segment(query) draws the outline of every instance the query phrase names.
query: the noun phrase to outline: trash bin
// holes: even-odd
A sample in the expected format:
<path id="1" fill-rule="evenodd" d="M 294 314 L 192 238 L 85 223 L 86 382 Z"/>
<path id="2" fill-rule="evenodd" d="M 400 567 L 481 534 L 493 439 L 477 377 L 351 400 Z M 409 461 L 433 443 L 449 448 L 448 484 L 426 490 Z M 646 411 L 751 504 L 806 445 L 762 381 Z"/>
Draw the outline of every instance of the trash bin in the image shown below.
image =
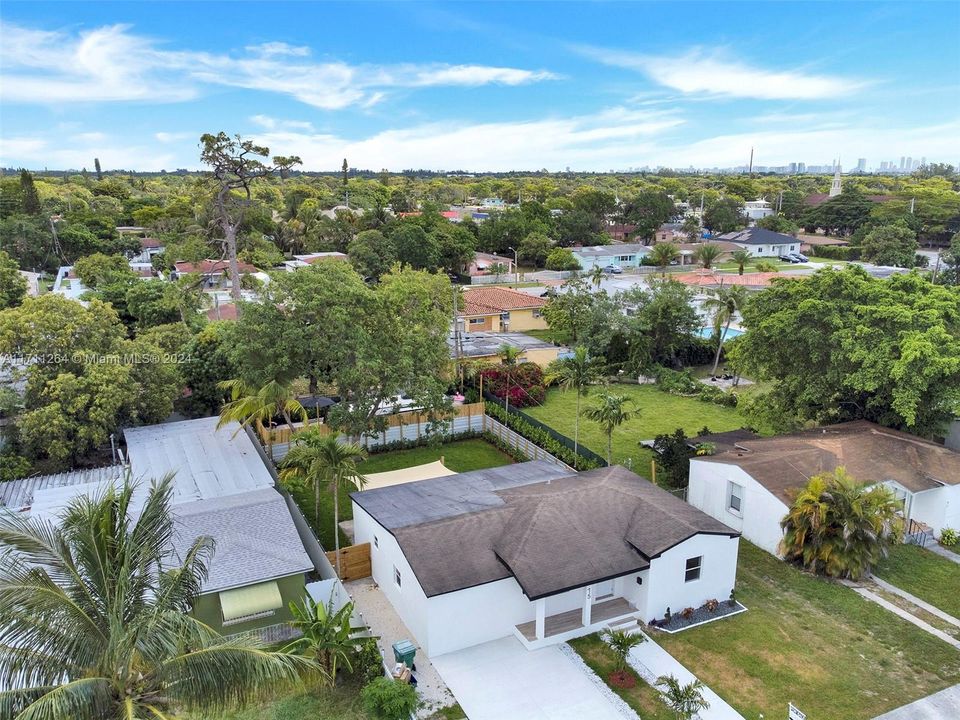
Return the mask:
<path id="1" fill-rule="evenodd" d="M 396 663 L 403 663 L 409 668 L 413 668 L 416 649 L 412 642 L 408 640 L 401 640 L 392 645 Z"/>

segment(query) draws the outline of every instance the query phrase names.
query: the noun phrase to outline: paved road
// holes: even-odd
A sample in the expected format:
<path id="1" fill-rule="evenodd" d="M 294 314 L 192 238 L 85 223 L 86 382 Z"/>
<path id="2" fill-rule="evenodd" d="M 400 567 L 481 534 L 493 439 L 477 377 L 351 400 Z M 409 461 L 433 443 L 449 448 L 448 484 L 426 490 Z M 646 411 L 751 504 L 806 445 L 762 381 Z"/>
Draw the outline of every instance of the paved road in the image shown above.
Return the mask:
<path id="1" fill-rule="evenodd" d="M 960 717 L 960 683 L 944 690 L 874 718 L 874 720 L 954 720 Z"/>

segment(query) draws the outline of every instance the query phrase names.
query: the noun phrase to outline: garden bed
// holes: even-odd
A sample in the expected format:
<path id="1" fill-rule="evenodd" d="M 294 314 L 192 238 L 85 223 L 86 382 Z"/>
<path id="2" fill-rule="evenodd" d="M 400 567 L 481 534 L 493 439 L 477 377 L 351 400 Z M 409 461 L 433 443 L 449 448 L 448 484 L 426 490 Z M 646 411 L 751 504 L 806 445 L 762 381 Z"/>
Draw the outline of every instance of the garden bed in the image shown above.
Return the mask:
<path id="1" fill-rule="evenodd" d="M 711 610 L 708 603 L 703 605 L 687 614 L 683 611 L 672 614 L 668 624 L 661 620 L 654 624 L 649 624 L 650 627 L 672 634 L 717 620 L 739 614 L 746 611 L 746 607 L 736 601 L 731 605 L 729 601 L 722 601 Z"/>

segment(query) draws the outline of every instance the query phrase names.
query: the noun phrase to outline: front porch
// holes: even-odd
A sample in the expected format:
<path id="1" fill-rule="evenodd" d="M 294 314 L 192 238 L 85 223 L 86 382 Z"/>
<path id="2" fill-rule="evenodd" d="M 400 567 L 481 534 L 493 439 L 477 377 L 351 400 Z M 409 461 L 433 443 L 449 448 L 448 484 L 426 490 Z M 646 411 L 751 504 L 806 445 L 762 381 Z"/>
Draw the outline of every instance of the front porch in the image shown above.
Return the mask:
<path id="1" fill-rule="evenodd" d="M 638 610 L 621 596 L 589 604 L 589 597 L 583 607 L 549 616 L 544 616 L 545 604 L 543 599 L 536 601 L 537 618 L 533 621 L 520 624 L 515 627 L 515 634 L 530 650 L 595 632 L 614 622 L 634 619 Z"/>

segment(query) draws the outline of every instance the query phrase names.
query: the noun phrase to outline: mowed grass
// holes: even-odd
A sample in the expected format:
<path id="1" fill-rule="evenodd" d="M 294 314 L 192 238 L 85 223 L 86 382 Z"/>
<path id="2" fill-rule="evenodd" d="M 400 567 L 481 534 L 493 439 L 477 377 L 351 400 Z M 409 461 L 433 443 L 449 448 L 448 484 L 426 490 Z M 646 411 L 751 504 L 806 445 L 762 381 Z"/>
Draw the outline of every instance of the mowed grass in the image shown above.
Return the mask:
<path id="1" fill-rule="evenodd" d="M 458 473 L 511 464 L 513 459 L 482 439 L 470 439 L 434 446 L 426 446 L 390 452 L 373 454 L 357 466 L 363 475 L 405 468 L 437 461 L 443 457 L 445 466 Z M 324 548 L 331 551 L 334 547 L 334 517 L 332 492 L 321 489 L 319 508 L 319 521 L 315 512 L 315 496 L 311 489 L 290 488 L 291 493 Z M 339 521 L 352 519 L 351 489 L 342 488 L 339 493 Z M 341 531 L 340 537 L 341 547 L 349 542 Z"/>
<path id="2" fill-rule="evenodd" d="M 889 557 L 876 566 L 872 571 L 876 576 L 954 616 L 960 618 L 960 564 L 953 562 L 934 553 L 914 545 L 898 545 L 891 550 Z"/>
<path id="3" fill-rule="evenodd" d="M 683 428 L 688 436 L 693 436 L 706 425 L 714 433 L 742 428 L 747 422 L 736 409 L 685 397 L 670 395 L 651 385 L 624 385 L 610 386 L 610 393 L 628 395 L 640 411 L 640 415 L 617 428 L 613 433 L 612 456 L 614 463 L 630 466 L 639 474 L 649 477 L 652 452 L 639 446 L 638 441 L 654 439 L 657 435 L 673 433 L 678 427 Z M 573 440 L 576 414 L 576 392 L 552 388 L 548 392 L 543 405 L 523 409 L 524 412 Z M 581 416 L 579 442 L 602 457 L 606 457 L 606 437 L 599 425 Z M 602 391 L 598 388 L 581 401 L 581 411 L 592 403 L 592 396 Z"/>
<path id="4" fill-rule="evenodd" d="M 673 635 L 657 632 L 655 640 L 746 717 L 782 718 L 788 702 L 792 702 L 811 718 L 865 720 L 960 682 L 960 652 L 842 585 L 805 574 L 741 539 L 736 596 L 750 610 L 735 617 Z"/>
<path id="5" fill-rule="evenodd" d="M 354 684 L 347 684 L 331 690 L 324 689 L 313 692 L 290 695 L 249 707 L 241 711 L 213 716 L 190 714 L 184 716 L 189 720 L 239 720 L 372 720 L 363 708 L 359 695 L 360 687 Z"/>
<path id="6" fill-rule="evenodd" d="M 616 660 L 611 648 L 596 634 L 570 640 L 569 644 L 595 673 L 644 720 L 675 720 L 676 716 L 661 700 L 659 692 L 639 677 L 629 666 L 627 672 L 635 678 L 637 684 L 632 688 L 626 689 L 610 686 L 608 678 L 615 669 Z"/>

